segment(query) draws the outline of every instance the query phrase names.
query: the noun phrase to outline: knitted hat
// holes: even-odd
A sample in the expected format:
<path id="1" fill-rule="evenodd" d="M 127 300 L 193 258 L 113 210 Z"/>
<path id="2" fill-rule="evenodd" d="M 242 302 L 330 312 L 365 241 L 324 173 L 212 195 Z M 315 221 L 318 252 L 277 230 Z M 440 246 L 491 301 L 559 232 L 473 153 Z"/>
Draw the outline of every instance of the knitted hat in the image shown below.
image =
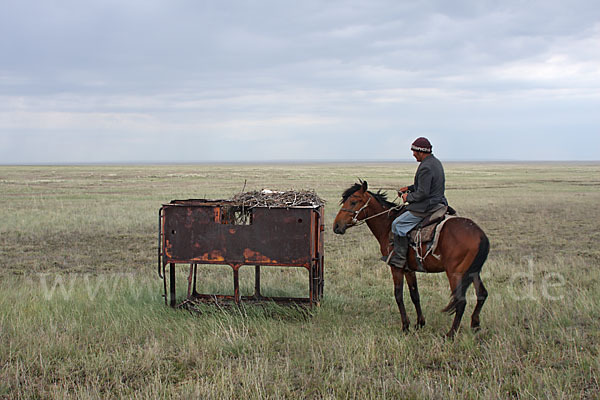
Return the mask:
<path id="1" fill-rule="evenodd" d="M 411 150 L 426 153 L 431 153 L 432 151 L 432 146 L 428 139 L 424 137 L 419 137 L 413 142 L 411 146 Z"/>

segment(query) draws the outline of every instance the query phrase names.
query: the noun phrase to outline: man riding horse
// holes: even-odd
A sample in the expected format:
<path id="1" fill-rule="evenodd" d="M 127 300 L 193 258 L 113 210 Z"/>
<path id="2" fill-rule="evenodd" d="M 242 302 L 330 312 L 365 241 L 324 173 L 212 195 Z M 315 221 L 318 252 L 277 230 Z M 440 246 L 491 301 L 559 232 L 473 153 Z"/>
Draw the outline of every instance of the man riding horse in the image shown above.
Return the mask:
<path id="1" fill-rule="evenodd" d="M 445 176 L 442 164 L 432 153 L 432 146 L 427 138 L 419 137 L 412 143 L 411 148 L 413 155 L 419 164 L 415 176 L 413 185 L 402 187 L 398 192 L 399 197 L 407 204 L 405 211 L 392 222 L 393 244 L 393 250 L 388 257 L 381 258 L 393 267 L 405 268 L 408 246 L 408 233 L 426 217 L 442 207 L 449 205 L 444 195 L 445 187 Z"/>
<path id="2" fill-rule="evenodd" d="M 386 200 L 385 194 L 369 192 L 366 180 L 355 184 L 342 193 L 341 207 L 333 223 L 333 233 L 344 235 L 347 229 L 365 222 L 381 246 L 379 250 L 390 267 L 394 284 L 394 295 L 402 320 L 402 330 L 409 330 L 410 322 L 403 301 L 403 285 L 406 280 L 417 315 L 417 326 L 424 326 L 425 320 L 420 305 L 420 299 L 415 272 L 446 273 L 450 285 L 451 293 L 450 301 L 443 311 L 455 315 L 451 328 L 446 335 L 452 338 L 459 328 L 466 304 L 466 291 L 472 283 L 478 297 L 471 319 L 471 327 L 476 330 L 480 328 L 480 313 L 488 295 L 481 278 L 480 273 L 489 253 L 490 243 L 484 231 L 471 219 L 463 217 L 454 217 L 446 220 L 436 228 L 437 240 L 435 250 L 421 257 L 427 246 L 426 241 L 415 243 L 415 248 L 408 249 L 408 232 L 431 214 L 442 214 L 448 210 L 447 201 L 444 195 L 445 181 L 444 170 L 439 160 L 433 156 L 431 143 L 425 138 L 418 138 L 412 145 L 413 155 L 420 164 L 415 175 L 414 184 L 400 189 L 399 194 L 408 205 L 402 209 L 407 210 L 398 216 L 397 205 Z M 390 232 L 393 232 L 393 250 L 390 257 Z"/>

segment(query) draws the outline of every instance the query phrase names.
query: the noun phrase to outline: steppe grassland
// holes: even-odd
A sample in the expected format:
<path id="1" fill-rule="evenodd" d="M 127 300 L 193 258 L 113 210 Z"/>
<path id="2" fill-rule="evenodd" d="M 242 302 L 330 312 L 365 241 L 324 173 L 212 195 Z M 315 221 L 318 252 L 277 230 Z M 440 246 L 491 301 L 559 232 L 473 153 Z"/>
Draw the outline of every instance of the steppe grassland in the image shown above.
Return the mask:
<path id="1" fill-rule="evenodd" d="M 439 312 L 450 295 L 445 275 L 418 275 L 427 326 L 420 331 L 402 335 L 389 271 L 378 259 L 378 245 L 365 226 L 352 229 L 344 236 L 335 236 L 330 229 L 342 191 L 361 178 L 367 180 L 371 189 L 399 187 L 412 181 L 416 163 L 380 164 L 92 166 L 0 167 L 0 253 L 0 397 L 15 398 L 195 397 L 214 398 L 599 398 L 600 291 L 599 276 L 600 164 L 446 164 L 448 199 L 461 215 L 473 218 L 487 233 L 493 246 L 482 274 L 490 295 L 482 314 L 482 331 L 474 335 L 467 326 L 474 301 L 470 296 L 462 329 L 453 343 L 441 339 L 452 318 Z M 201 316 L 166 308 L 161 297 L 162 283 L 156 276 L 157 216 L 160 205 L 176 198 L 227 198 L 245 189 L 315 189 L 328 203 L 326 207 L 325 266 L 325 299 L 321 307 L 310 312 L 277 306 L 220 310 L 209 306 Z M 264 289 L 276 294 L 306 294 L 306 275 L 303 270 L 265 271 Z M 205 270 L 208 290 L 232 290 L 228 270 Z M 243 290 L 251 290 L 251 269 L 242 275 Z M 184 294 L 186 269 L 180 268 L 178 292 Z M 415 320 L 411 301 L 405 296 L 409 315 Z"/>

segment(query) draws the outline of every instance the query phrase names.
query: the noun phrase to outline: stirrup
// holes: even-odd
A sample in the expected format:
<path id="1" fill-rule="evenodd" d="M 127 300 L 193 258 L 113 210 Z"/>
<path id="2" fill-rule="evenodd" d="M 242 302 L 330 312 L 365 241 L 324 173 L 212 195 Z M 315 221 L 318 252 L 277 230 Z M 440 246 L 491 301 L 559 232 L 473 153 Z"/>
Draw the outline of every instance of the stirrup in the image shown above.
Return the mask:
<path id="1" fill-rule="evenodd" d="M 389 265 L 389 262 L 394 252 L 393 253 L 393 249 L 388 255 L 389 256 L 381 256 L 380 260 L 384 262 L 388 265 Z"/>

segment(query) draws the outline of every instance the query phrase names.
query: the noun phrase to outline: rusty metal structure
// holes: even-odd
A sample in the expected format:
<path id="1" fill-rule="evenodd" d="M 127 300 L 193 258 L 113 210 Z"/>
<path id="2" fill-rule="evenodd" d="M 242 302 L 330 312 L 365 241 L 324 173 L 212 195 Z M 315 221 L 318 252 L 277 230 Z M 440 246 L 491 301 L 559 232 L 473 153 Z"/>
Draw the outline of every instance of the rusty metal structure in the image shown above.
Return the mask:
<path id="1" fill-rule="evenodd" d="M 230 300 L 238 304 L 243 301 L 265 301 L 306 303 L 317 306 L 322 298 L 324 285 L 323 270 L 323 241 L 324 221 L 323 206 L 267 207 L 245 208 L 233 202 L 224 200 L 174 200 L 159 209 L 158 258 L 158 274 L 163 280 L 165 303 L 175 307 L 177 303 L 176 297 L 175 272 L 176 264 L 190 264 L 187 299 L 204 300 Z M 302 267 L 308 271 L 308 298 L 278 297 L 265 297 L 261 295 L 260 280 L 260 266 Z M 196 293 L 197 264 L 229 265 L 233 271 L 233 295 Z M 242 266 L 255 266 L 255 290 L 252 296 L 240 296 L 239 271 Z M 166 272 L 167 264 L 169 268 L 168 278 Z"/>

